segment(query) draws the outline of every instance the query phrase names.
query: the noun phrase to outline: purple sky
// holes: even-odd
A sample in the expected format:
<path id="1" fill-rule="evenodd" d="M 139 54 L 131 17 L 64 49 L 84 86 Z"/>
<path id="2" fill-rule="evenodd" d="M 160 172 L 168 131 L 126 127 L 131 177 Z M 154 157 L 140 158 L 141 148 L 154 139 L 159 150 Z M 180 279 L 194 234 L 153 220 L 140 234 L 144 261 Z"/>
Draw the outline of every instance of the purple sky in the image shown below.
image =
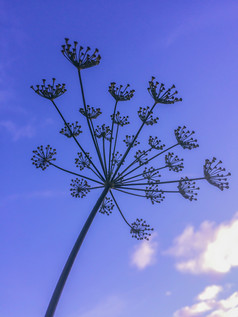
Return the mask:
<path id="1" fill-rule="evenodd" d="M 145 218 L 155 231 L 150 242 L 139 242 L 131 237 L 128 228 L 115 208 L 109 217 L 98 213 L 84 243 L 68 280 L 55 315 L 59 317 L 128 317 L 133 315 L 156 317 L 238 317 L 238 224 L 237 189 L 238 169 L 237 122 L 238 114 L 236 97 L 238 64 L 238 2 L 233 0 L 181 1 L 124 1 L 95 0 L 89 1 L 0 1 L 0 94 L 1 188 L 0 199 L 1 219 L 0 242 L 1 250 L 0 273 L 0 316 L 13 317 L 43 316 L 60 273 L 77 236 L 100 193 L 96 190 L 83 199 L 75 199 L 70 196 L 69 185 L 72 177 L 51 167 L 43 172 L 31 165 L 32 152 L 37 146 L 49 144 L 57 149 L 57 164 L 75 171 L 74 159 L 78 151 L 74 143 L 58 133 L 62 126 L 62 122 L 50 103 L 36 95 L 29 87 L 54 77 L 61 83 L 66 82 L 67 93 L 56 101 L 69 122 L 79 120 L 84 132 L 80 138 L 89 152 L 92 147 L 84 119 L 78 111 L 82 104 L 76 69 L 64 58 L 60 51 L 65 37 L 78 41 L 82 46 L 98 47 L 102 58 L 99 66 L 83 71 L 83 77 L 87 103 L 95 107 L 101 106 L 104 115 L 97 122 L 108 122 L 115 103 L 107 90 L 111 81 L 124 85 L 128 83 L 136 90 L 133 100 L 120 104 L 121 114 L 129 116 L 131 124 L 121 134 L 134 134 L 140 123 L 137 114 L 138 107 L 152 106 L 153 100 L 146 90 L 152 75 L 168 87 L 174 83 L 184 101 L 173 105 L 159 105 L 154 113 L 160 118 L 158 124 L 146 128 L 140 138 L 142 149 L 146 148 L 148 135 L 158 136 L 167 146 L 175 144 L 174 129 L 183 124 L 195 131 L 200 148 L 189 151 L 178 147 L 173 151 L 184 160 L 185 169 L 180 174 L 164 171 L 162 180 L 202 176 L 202 167 L 206 158 L 217 157 L 231 174 L 229 190 L 222 191 L 204 181 L 199 183 L 198 201 L 190 202 L 179 195 L 167 195 L 161 204 L 151 205 L 150 200 L 114 193 L 130 223 L 138 217 Z M 121 143 L 121 153 L 126 147 Z M 163 164 L 162 157 L 156 164 Z"/>

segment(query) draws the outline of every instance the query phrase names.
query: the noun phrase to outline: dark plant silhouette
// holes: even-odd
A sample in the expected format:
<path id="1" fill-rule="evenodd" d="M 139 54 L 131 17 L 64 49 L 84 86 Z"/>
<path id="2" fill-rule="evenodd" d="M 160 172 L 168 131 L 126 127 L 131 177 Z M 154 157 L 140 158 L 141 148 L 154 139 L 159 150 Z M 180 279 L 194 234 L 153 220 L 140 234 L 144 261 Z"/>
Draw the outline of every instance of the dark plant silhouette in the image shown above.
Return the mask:
<path id="1" fill-rule="evenodd" d="M 147 149 L 136 149 L 132 161 L 127 160 L 128 153 L 141 145 L 138 138 L 144 126 L 151 126 L 157 123 L 159 118 L 154 116 L 153 112 L 158 104 L 174 104 L 183 100 L 177 97 L 178 93 L 174 85 L 167 89 L 164 84 L 156 81 L 154 76 L 149 83 L 148 90 L 153 99 L 153 105 L 139 108 L 138 115 L 142 123 L 134 134 L 124 136 L 125 150 L 124 154 L 118 153 L 118 141 L 121 130 L 124 126 L 129 124 L 128 117 L 123 115 L 118 111 L 119 103 L 128 101 L 133 97 L 135 90 L 129 90 L 129 84 L 124 87 L 113 82 L 109 85 L 109 91 L 115 102 L 114 109 L 108 124 L 104 124 L 95 126 L 94 121 L 102 114 L 101 109 L 87 105 L 84 92 L 81 71 L 99 64 L 101 58 L 96 48 L 92 54 L 89 47 L 85 49 L 76 42 L 72 46 L 67 38 L 62 46 L 62 54 L 77 68 L 82 95 L 83 107 L 78 110 L 87 122 L 88 128 L 97 157 L 92 158 L 88 151 L 83 147 L 80 139 L 82 131 L 78 121 L 74 123 L 68 123 L 56 104 L 54 100 L 66 92 L 65 84 L 55 84 L 54 77 L 52 84 L 47 85 L 44 78 L 42 84 L 32 88 L 38 95 L 49 100 L 63 120 L 63 126 L 60 133 L 68 138 L 73 139 L 80 151 L 74 161 L 79 172 L 70 171 L 55 164 L 56 150 L 49 146 L 39 146 L 34 153 L 32 160 L 35 166 L 44 170 L 51 165 L 58 169 L 76 176 L 71 182 L 71 195 L 75 198 L 85 198 L 92 190 L 103 189 L 82 230 L 71 252 L 60 277 L 50 302 L 45 317 L 53 316 L 64 285 L 83 240 L 97 212 L 108 215 L 112 212 L 113 208 L 116 207 L 127 225 L 133 238 L 140 240 L 144 239 L 148 240 L 153 230 L 143 219 L 137 219 L 131 222 L 126 219 L 115 197 L 117 191 L 127 194 L 148 199 L 152 204 L 161 203 L 167 193 L 179 193 L 185 198 L 191 201 L 196 199 L 198 188 L 194 182 L 205 179 L 211 184 L 222 190 L 228 188 L 227 177 L 231 173 L 225 173 L 225 169 L 220 167 L 221 161 L 216 162 L 215 157 L 211 161 L 206 160 L 204 166 L 204 175 L 197 178 L 181 178 L 174 180 L 165 181 L 161 178 L 160 171 L 166 169 L 172 172 L 180 172 L 183 168 L 183 159 L 179 159 L 177 155 L 168 151 L 178 146 L 190 150 L 198 147 L 197 140 L 193 138 L 194 131 L 190 132 L 185 126 L 179 127 L 174 131 L 176 143 L 166 148 L 157 136 L 149 136 Z M 164 165 L 160 167 L 149 166 L 149 163 L 164 154 Z M 177 185 L 177 189 L 167 190 L 169 185 Z"/>

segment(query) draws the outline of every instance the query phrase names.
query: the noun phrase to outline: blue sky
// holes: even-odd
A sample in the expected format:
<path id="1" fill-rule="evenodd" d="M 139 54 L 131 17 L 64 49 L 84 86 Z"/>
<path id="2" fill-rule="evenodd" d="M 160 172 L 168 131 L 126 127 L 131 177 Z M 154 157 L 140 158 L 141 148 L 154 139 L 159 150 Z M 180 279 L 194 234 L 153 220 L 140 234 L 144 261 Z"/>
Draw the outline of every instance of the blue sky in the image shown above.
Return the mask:
<path id="1" fill-rule="evenodd" d="M 108 122 L 114 103 L 107 89 L 112 81 L 124 85 L 129 83 L 136 91 L 132 100 L 120 105 L 121 114 L 129 116 L 131 124 L 124 128 L 124 134 L 134 134 L 140 123 L 137 113 L 139 107 L 151 106 L 153 101 L 147 91 L 148 83 L 152 75 L 168 87 L 174 83 L 184 101 L 173 105 L 159 105 L 154 113 L 160 118 L 158 124 L 145 128 L 140 140 L 145 146 L 149 135 L 157 136 L 168 146 L 175 144 L 174 130 L 179 125 L 185 125 L 196 132 L 199 148 L 188 151 L 178 147 L 173 151 L 184 160 L 184 170 L 179 174 L 167 171 L 161 173 L 163 180 L 202 176 L 202 167 L 206 158 L 218 157 L 232 174 L 229 180 L 230 189 L 222 191 L 204 181 L 199 183 L 198 201 L 191 202 L 178 195 L 167 194 L 162 204 L 151 205 L 150 200 L 114 193 L 130 223 L 138 217 L 145 218 L 155 230 L 150 242 L 139 242 L 130 236 L 129 229 L 115 208 L 110 216 L 98 214 L 91 227 L 69 277 L 55 315 L 59 317 L 126 317 L 131 315 L 157 317 L 188 317 L 192 316 L 215 317 L 233 317 L 238 315 L 238 258 L 237 157 L 237 119 L 238 115 L 236 93 L 237 88 L 238 52 L 237 36 L 238 30 L 238 1 L 154 1 L 95 1 L 38 1 L 0 1 L 0 103 L 1 181 L 2 185 L 0 194 L 1 218 L 0 242 L 1 250 L 0 273 L 0 315 L 10 317 L 43 316 L 60 273 L 77 236 L 100 193 L 97 189 L 82 199 L 71 198 L 69 188 L 72 177 L 51 167 L 42 172 L 31 164 L 32 151 L 38 146 L 49 144 L 57 149 L 57 165 L 76 171 L 74 160 L 78 151 L 74 143 L 58 133 L 63 126 L 51 104 L 34 93 L 29 87 L 54 77 L 61 83 L 66 82 L 67 92 L 56 101 L 68 122 L 79 120 L 83 130 L 82 142 L 88 151 L 93 151 L 86 125 L 78 110 L 82 105 L 76 69 L 64 58 L 60 51 L 65 37 L 78 41 L 82 46 L 98 47 L 102 58 L 99 66 L 83 71 L 83 78 L 87 103 L 95 107 L 101 106 L 104 115 L 97 122 Z M 120 144 L 121 153 L 126 147 Z M 163 164 L 162 157 L 156 164 Z"/>

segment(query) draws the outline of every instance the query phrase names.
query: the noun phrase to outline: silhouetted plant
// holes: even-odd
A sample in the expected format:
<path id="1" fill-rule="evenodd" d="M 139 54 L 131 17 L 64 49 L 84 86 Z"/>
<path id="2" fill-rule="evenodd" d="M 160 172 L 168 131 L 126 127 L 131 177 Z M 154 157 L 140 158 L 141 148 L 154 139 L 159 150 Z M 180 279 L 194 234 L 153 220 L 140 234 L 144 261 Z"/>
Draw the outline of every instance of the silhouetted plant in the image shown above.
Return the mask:
<path id="1" fill-rule="evenodd" d="M 102 114 L 101 109 L 92 107 L 86 104 L 81 73 L 82 70 L 99 64 L 101 58 L 96 48 L 91 55 L 89 46 L 85 49 L 76 42 L 72 46 L 67 38 L 62 46 L 62 54 L 77 68 L 82 95 L 83 107 L 79 109 L 79 113 L 85 117 L 97 158 L 92 158 L 89 152 L 82 145 L 80 137 L 81 127 L 78 122 L 68 123 L 54 101 L 66 92 L 65 84 L 55 84 L 55 77 L 52 85 L 46 85 L 45 78 L 42 85 L 30 86 L 38 95 L 51 101 L 63 121 L 64 125 L 60 133 L 69 138 L 73 139 L 80 150 L 75 161 L 80 173 L 71 171 L 54 164 L 56 151 L 48 145 L 44 151 L 43 146 L 38 147 L 33 156 L 32 161 L 35 166 L 44 170 L 50 165 L 78 177 L 71 181 L 71 195 L 75 198 L 84 198 L 91 190 L 104 189 L 89 216 L 72 250 L 53 294 L 45 316 L 49 317 L 53 316 L 60 296 L 69 273 L 83 240 L 97 212 L 110 215 L 115 205 L 124 220 L 129 227 L 132 237 L 140 240 L 144 239 L 148 240 L 153 230 L 142 218 L 131 222 L 126 219 L 115 197 L 115 192 L 120 192 L 150 200 L 152 204 L 161 203 L 167 193 L 178 193 L 190 201 L 195 200 L 198 189 L 194 181 L 206 179 L 211 184 L 222 190 L 228 187 L 227 177 L 230 173 L 224 174 L 225 169 L 220 167 L 221 161 L 216 162 L 215 157 L 211 161 L 206 160 L 204 166 L 204 176 L 196 178 L 185 177 L 174 180 L 162 180 L 160 172 L 163 168 L 173 172 L 180 172 L 183 168 L 183 159 L 179 159 L 177 155 L 168 151 L 179 145 L 190 150 L 198 147 L 197 140 L 193 138 L 194 131 L 190 132 L 185 126 L 174 129 L 176 143 L 166 148 L 157 137 L 150 136 L 148 140 L 149 149 L 137 149 L 131 162 L 127 162 L 127 157 L 130 151 L 140 144 L 138 138 L 144 126 L 151 126 L 157 124 L 159 117 L 154 117 L 153 113 L 156 108 L 157 104 L 174 104 L 183 100 L 177 97 L 178 92 L 173 84 L 168 90 L 164 84 L 156 81 L 154 76 L 149 83 L 148 90 L 153 99 L 153 106 L 139 107 L 138 114 L 141 121 L 141 125 L 135 134 L 124 136 L 125 150 L 123 155 L 118 152 L 118 142 L 121 130 L 124 126 L 129 124 L 128 117 L 120 114 L 118 107 L 120 102 L 128 101 L 134 96 L 135 90 L 129 90 L 129 84 L 124 87 L 121 85 L 117 86 L 115 82 L 111 83 L 108 91 L 116 101 L 109 125 L 104 124 L 95 126 L 93 122 Z M 151 161 L 165 153 L 164 157 L 165 165 L 158 167 L 148 166 Z M 165 186 L 177 184 L 177 190 L 166 190 Z M 82 174 L 81 172 L 90 171 L 94 176 Z M 97 186 L 90 184 L 95 182 Z"/>

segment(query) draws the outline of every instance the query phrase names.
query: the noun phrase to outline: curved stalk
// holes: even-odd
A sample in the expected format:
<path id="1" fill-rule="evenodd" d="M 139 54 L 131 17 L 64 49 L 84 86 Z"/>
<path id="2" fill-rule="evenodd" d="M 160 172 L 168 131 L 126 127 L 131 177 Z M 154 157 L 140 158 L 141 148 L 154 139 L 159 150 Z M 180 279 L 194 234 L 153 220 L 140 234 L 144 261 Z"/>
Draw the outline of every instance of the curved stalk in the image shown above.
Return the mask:
<path id="1" fill-rule="evenodd" d="M 46 312 L 45 317 L 52 317 L 54 314 L 59 300 L 65 284 L 72 267 L 79 250 L 89 229 L 96 214 L 100 206 L 107 194 L 109 190 L 109 185 L 107 185 L 100 196 L 91 212 L 82 229 L 69 256 L 54 291 Z"/>
<path id="2" fill-rule="evenodd" d="M 117 208 L 126 224 L 132 229 L 134 228 L 129 224 L 121 210 L 113 194 L 112 195 L 112 191 L 110 189 L 110 193 L 115 203 Z"/>

